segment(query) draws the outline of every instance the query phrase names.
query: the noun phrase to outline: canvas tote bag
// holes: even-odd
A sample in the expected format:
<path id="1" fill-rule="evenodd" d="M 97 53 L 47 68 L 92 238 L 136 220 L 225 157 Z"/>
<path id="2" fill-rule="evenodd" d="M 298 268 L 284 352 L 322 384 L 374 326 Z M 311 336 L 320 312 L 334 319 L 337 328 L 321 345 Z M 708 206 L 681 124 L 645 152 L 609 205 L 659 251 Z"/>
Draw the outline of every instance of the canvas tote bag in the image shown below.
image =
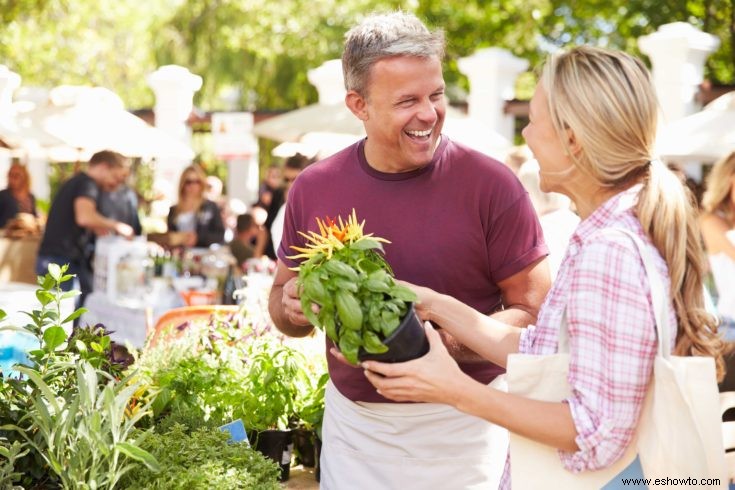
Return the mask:
<path id="1" fill-rule="evenodd" d="M 596 489 L 637 488 L 631 483 L 623 485 L 623 478 L 647 478 L 651 488 L 727 488 L 715 365 L 713 358 L 672 356 L 669 351 L 670 339 L 668 316 L 667 294 L 655 269 L 648 250 L 638 236 L 626 230 L 608 229 L 604 233 L 624 233 L 634 241 L 643 261 L 651 288 L 658 340 L 658 351 L 654 362 L 653 377 L 644 403 L 635 437 L 620 460 L 605 469 L 574 474 L 563 467 L 556 449 L 510 433 L 511 482 L 514 490 L 552 487 L 568 489 Z M 566 316 L 560 327 L 558 353 L 553 355 L 537 355 L 515 354 L 509 356 L 507 367 L 508 391 L 528 398 L 559 402 L 571 395 L 567 379 L 569 358 Z"/>

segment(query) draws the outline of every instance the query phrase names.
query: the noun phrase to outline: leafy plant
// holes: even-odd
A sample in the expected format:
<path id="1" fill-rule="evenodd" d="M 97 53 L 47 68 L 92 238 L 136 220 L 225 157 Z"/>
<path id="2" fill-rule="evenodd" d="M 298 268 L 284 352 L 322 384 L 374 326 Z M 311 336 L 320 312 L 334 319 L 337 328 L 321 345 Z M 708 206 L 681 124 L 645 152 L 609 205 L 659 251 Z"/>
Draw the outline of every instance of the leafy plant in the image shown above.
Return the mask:
<path id="1" fill-rule="evenodd" d="M 125 412 L 133 395 L 138 388 L 138 384 L 129 384 L 127 379 L 117 382 L 107 374 L 95 368 L 86 361 L 82 360 L 75 364 L 75 389 L 59 394 L 53 392 L 34 369 L 23 366 L 18 368 L 35 385 L 36 391 L 25 417 L 32 422 L 30 430 L 21 432 L 30 446 L 40 454 L 50 470 L 58 476 L 64 488 L 75 488 L 83 483 L 92 488 L 114 488 L 122 475 L 133 467 L 126 462 L 127 458 L 142 462 L 153 471 L 158 471 L 158 465 L 155 459 L 139 446 L 147 432 L 138 432 L 136 438 L 132 438 L 136 422 L 146 414 L 146 407 L 127 417 Z M 37 432 L 43 444 L 28 436 L 26 432 Z M 104 377 L 108 383 L 100 390 L 98 376 Z"/>
<path id="2" fill-rule="evenodd" d="M 354 210 L 345 223 L 340 216 L 337 222 L 327 217 L 324 222 L 317 218 L 320 234 L 311 231 L 307 234 L 299 232 L 307 241 L 306 247 L 291 247 L 300 253 L 289 258 L 305 259 L 298 268 L 301 291 L 301 303 L 305 316 L 316 326 L 323 329 L 328 337 L 335 342 L 346 359 L 356 365 L 360 348 L 371 354 L 385 353 L 389 348 L 383 342 L 396 330 L 409 308 L 408 303 L 416 301 L 416 295 L 409 289 L 395 282 L 392 270 L 385 259 L 382 243 L 390 243 L 385 239 L 363 234 L 364 221 L 359 224 Z M 313 306 L 319 307 L 318 313 L 314 313 Z"/>
<path id="3" fill-rule="evenodd" d="M 154 473 L 143 465 L 139 465 L 122 479 L 120 488 L 127 488 L 131 490 L 185 488 L 189 490 L 229 489 L 251 489 L 276 490 L 280 488 L 277 480 L 280 473 L 280 467 L 244 443 L 228 443 L 228 434 L 206 428 L 191 431 L 184 425 L 174 424 L 169 431 L 162 433 L 153 432 L 144 442 L 142 447 L 148 451 L 160 462 L 161 472 Z"/>
<path id="4" fill-rule="evenodd" d="M 15 471 L 15 461 L 28 453 L 28 449 L 23 449 L 23 445 L 19 441 L 15 441 L 10 445 L 5 438 L 0 437 L 0 490 L 14 490 L 18 489 L 22 490 L 22 487 L 13 484 L 19 481 L 21 476 L 20 472 Z"/>
<path id="5" fill-rule="evenodd" d="M 0 438 L 6 439 L 1 445 L 14 456 L 2 471 L 6 474 L 18 473 L 22 475 L 19 483 L 26 488 L 51 488 L 63 482 L 62 474 L 76 468 L 91 454 L 94 462 L 89 464 L 97 473 L 89 471 L 74 484 L 103 488 L 100 482 L 113 480 L 123 457 L 144 457 L 135 446 L 137 440 L 129 439 L 131 426 L 145 414 L 145 406 L 137 408 L 139 415 L 127 416 L 124 409 L 128 408 L 125 398 L 132 388 L 128 384 L 128 380 L 116 381 L 119 370 L 109 362 L 110 341 L 101 328 L 82 329 L 70 339 L 65 328 L 71 329 L 71 322 L 85 311 L 80 308 L 64 318 L 61 314 L 61 302 L 80 294 L 75 291 L 63 292 L 60 285 L 73 277 L 65 273 L 68 267 L 51 264 L 46 275 L 38 278 L 40 289 L 35 293 L 42 307 L 27 314 L 30 323 L 22 326 L 10 325 L 1 327 L 0 331 L 18 331 L 36 337 L 38 347 L 28 352 L 30 365 L 17 367 L 22 379 L 4 379 L 0 385 Z M 0 320 L 6 314 L 0 311 Z M 17 453 L 13 447 L 23 449 Z"/>
<path id="6" fill-rule="evenodd" d="M 247 427 L 262 430 L 275 428 L 283 430 L 295 425 L 300 399 L 310 386 L 310 381 L 306 372 L 301 368 L 306 361 L 301 353 L 285 345 L 274 344 L 267 339 L 259 339 L 251 343 L 249 350 L 249 370 L 246 377 L 246 392 L 238 411 L 235 412 L 234 418 L 243 418 Z"/>

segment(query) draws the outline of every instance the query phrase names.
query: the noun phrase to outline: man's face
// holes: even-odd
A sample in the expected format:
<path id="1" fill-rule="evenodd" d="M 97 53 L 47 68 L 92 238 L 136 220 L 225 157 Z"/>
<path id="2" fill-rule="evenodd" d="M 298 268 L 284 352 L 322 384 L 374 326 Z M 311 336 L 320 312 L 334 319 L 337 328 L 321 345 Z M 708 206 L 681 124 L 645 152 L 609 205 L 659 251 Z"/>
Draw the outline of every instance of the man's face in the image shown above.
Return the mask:
<path id="1" fill-rule="evenodd" d="M 129 168 L 122 166 L 114 166 L 105 164 L 106 171 L 102 173 L 102 181 L 98 183 L 102 189 L 107 192 L 111 192 L 118 188 L 123 183 L 124 183 L 129 173 Z"/>
<path id="2" fill-rule="evenodd" d="M 365 102 L 360 116 L 364 122 L 367 135 L 366 154 L 369 164 L 378 170 L 386 172 L 405 172 L 424 166 L 430 162 L 439 141 L 446 110 L 444 93 L 445 87 L 440 59 L 434 58 L 424 58 L 404 56 L 382 59 L 371 68 L 365 96 L 360 98 Z"/>

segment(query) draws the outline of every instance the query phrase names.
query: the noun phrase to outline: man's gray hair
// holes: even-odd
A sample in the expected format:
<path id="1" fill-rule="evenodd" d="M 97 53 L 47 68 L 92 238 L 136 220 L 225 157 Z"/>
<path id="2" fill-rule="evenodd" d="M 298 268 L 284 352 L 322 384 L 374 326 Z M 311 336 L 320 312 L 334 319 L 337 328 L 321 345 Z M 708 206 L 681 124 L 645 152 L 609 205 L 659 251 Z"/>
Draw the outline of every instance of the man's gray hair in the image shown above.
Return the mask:
<path id="1" fill-rule="evenodd" d="M 400 11 L 391 13 L 371 15 L 347 32 L 342 60 L 345 88 L 366 96 L 366 89 L 370 68 L 378 61 L 385 58 L 399 56 L 410 56 L 424 58 L 437 57 L 440 61 L 444 55 L 444 35 L 441 30 L 431 31 L 414 15 Z"/>

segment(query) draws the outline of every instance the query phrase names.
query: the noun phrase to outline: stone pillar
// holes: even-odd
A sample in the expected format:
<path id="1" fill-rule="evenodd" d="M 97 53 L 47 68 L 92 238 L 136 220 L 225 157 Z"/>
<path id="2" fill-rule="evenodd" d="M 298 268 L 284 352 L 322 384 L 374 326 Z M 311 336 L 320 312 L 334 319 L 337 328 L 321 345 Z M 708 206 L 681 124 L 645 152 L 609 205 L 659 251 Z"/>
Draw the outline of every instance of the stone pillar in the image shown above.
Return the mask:
<path id="1" fill-rule="evenodd" d="M 458 59 L 458 68 L 469 78 L 470 92 L 468 98 L 468 116 L 484 123 L 510 141 L 514 140 L 514 116 L 504 114 L 504 101 L 513 99 L 515 92 L 515 81 L 519 74 L 527 70 L 529 64 L 527 60 L 520 59 L 508 51 L 500 48 L 487 48 L 477 51 L 472 56 Z"/>
<path id="2" fill-rule="evenodd" d="M 339 104 L 344 103 L 346 93 L 343 76 L 341 59 L 333 59 L 325 62 L 316 68 L 307 71 L 307 77 L 310 83 L 316 87 L 318 94 L 320 104 Z"/>
<path id="3" fill-rule="evenodd" d="M 193 74 L 185 67 L 174 65 L 164 65 L 147 77 L 148 84 L 154 92 L 156 100 L 154 108 L 155 118 L 155 126 L 181 141 L 187 144 L 191 144 L 191 132 L 187 124 L 187 120 L 193 108 L 193 94 L 202 87 L 202 77 Z M 174 158 L 158 158 L 156 168 L 155 186 L 172 202 L 177 201 L 177 190 L 180 173 L 190 162 Z"/>
<path id="4" fill-rule="evenodd" d="M 651 59 L 653 79 L 663 113 L 663 121 L 670 122 L 700 110 L 694 98 L 703 79 L 704 64 L 708 56 L 719 47 L 720 42 L 717 37 L 703 32 L 687 23 L 677 22 L 660 26 L 656 32 L 638 39 L 638 47 Z"/>

